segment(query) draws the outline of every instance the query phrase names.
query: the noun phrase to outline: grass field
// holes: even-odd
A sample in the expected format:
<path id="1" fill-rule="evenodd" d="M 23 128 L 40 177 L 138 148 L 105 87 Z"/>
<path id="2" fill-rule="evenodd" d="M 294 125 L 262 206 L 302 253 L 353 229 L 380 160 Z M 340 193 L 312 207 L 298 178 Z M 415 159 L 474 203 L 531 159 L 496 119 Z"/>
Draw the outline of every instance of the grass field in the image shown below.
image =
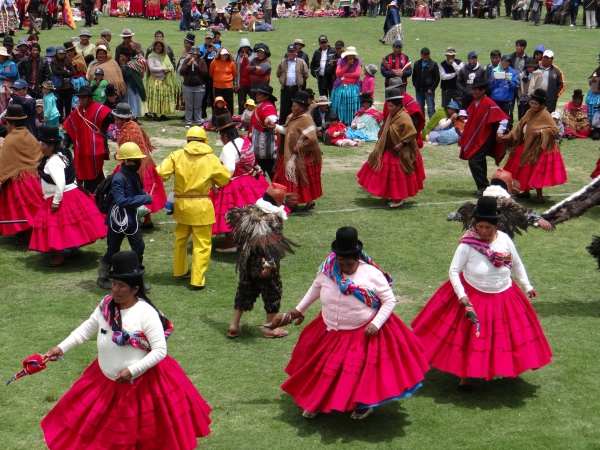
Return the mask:
<path id="1" fill-rule="evenodd" d="M 220 449 L 377 448 L 454 449 L 600 449 L 600 385 L 600 346 L 599 274 L 585 248 L 598 230 L 599 208 L 576 220 L 559 226 L 553 234 L 534 229 L 515 242 L 540 297 L 534 304 L 554 353 L 553 363 L 536 372 L 528 372 L 517 378 L 474 382 L 475 389 L 467 395 L 456 390 L 457 378 L 432 369 L 415 397 L 379 407 L 370 419 L 356 423 L 345 414 L 331 414 L 309 421 L 302 418 L 300 409 L 278 387 L 287 378 L 283 370 L 301 330 L 292 327 L 287 339 L 265 340 L 257 326 L 265 320 L 261 304 L 243 317 L 242 337 L 232 341 L 225 339 L 237 283 L 235 254 L 213 254 L 204 292 L 189 292 L 185 281 L 172 278 L 173 219 L 161 213 L 154 216 L 157 227 L 145 235 L 147 280 L 152 285 L 151 298 L 175 324 L 175 332 L 169 340 L 169 353 L 176 358 L 212 407 L 212 435 L 198 442 L 200 448 Z M 444 217 L 469 198 L 474 186 L 465 162 L 458 159 L 458 147 L 425 147 L 422 152 L 427 173 L 425 189 L 398 211 L 386 209 L 384 201 L 368 195 L 356 183 L 355 174 L 373 145 L 360 149 L 324 148 L 323 195 L 312 212 L 291 217 L 285 225 L 286 235 L 303 246 L 283 261 L 283 311 L 294 307 L 307 290 L 339 226 L 355 225 L 368 253 L 395 278 L 394 290 L 399 300 L 395 312 L 408 324 L 440 284 L 447 279 L 448 267 L 461 234 L 460 225 L 446 222 Z M 0 237 L 0 380 L 9 379 L 21 367 L 21 360 L 32 353 L 40 353 L 57 344 L 89 316 L 104 294 L 95 284 L 97 261 L 106 248 L 102 241 L 84 249 L 84 257 L 56 271 L 43 267 L 47 257 L 13 244 L 13 239 Z M 540 42 L 556 52 L 555 63 L 565 71 L 567 88 L 559 106 L 563 107 L 576 87 L 587 91 L 587 78 L 596 66 L 598 30 L 531 25 L 502 18 L 497 20 L 449 19 L 433 23 L 404 21 L 406 54 L 417 60 L 421 46 L 430 47 L 433 59 L 441 61 L 445 47 L 454 44 L 463 60 L 469 50 L 477 50 L 482 62 L 493 48 L 512 53 L 515 39 L 526 38 L 531 52 Z M 52 363 L 48 370 L 0 389 L 0 450 L 45 449 L 39 422 L 96 356 L 95 343 L 89 342 L 67 353 L 64 363 Z M 278 20 L 275 33 L 243 34 L 254 43 L 259 37 L 271 46 L 274 66 L 293 38 L 303 38 L 311 57 L 319 34 L 356 46 L 365 63 L 376 63 L 392 49 L 379 43 L 383 19 L 349 19 Z M 588 182 L 598 155 L 598 144 L 589 140 L 565 142 L 562 147 L 569 178 L 568 184 L 546 190 L 547 208 Z M 156 29 L 163 30 L 178 56 L 184 34 L 177 30 L 177 23 L 101 18 L 101 26 L 93 28 L 94 40 L 105 25 L 114 32 L 129 27 L 146 49 Z M 166 123 L 141 122 L 158 149 L 153 159 L 158 162 L 183 143 L 184 127 L 179 116 Z M 63 28 L 42 34 L 42 47 L 58 44 L 79 33 Z M 224 42 L 235 49 L 241 35 L 224 32 Z M 383 100 L 383 81 L 377 76 L 377 100 Z M 308 320 L 319 314 L 317 303 L 308 312 Z M 213 242 L 219 246 L 224 240 L 218 236 Z"/>

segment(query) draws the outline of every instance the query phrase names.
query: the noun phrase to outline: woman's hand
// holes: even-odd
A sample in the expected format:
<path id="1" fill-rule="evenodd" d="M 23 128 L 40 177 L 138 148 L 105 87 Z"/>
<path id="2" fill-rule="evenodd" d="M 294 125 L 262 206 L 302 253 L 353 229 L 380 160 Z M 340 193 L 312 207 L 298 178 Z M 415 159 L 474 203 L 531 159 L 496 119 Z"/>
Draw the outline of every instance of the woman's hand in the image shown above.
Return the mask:
<path id="1" fill-rule="evenodd" d="M 375 324 L 371 323 L 366 326 L 364 333 L 367 335 L 375 335 L 377 334 L 379 330 Z"/>
<path id="2" fill-rule="evenodd" d="M 43 356 L 46 358 L 59 357 L 63 355 L 63 352 L 61 348 L 57 346 L 56 346 L 47 351 Z"/>
<path id="3" fill-rule="evenodd" d="M 399 152 L 403 147 L 403 143 L 401 142 L 397 143 L 399 144 L 394 145 L 393 149 L 395 152 Z"/>
<path id="4" fill-rule="evenodd" d="M 466 296 L 459 298 L 459 304 L 462 306 L 466 306 L 467 302 L 469 302 L 469 298 Z"/>
<path id="5" fill-rule="evenodd" d="M 58 211 L 60 204 L 58 204 L 52 203 L 51 208 L 51 212 L 54 213 Z"/>
<path id="6" fill-rule="evenodd" d="M 131 381 L 132 377 L 132 376 L 128 368 L 123 368 L 115 377 L 115 381 L 122 383 L 125 383 Z"/>
<path id="7" fill-rule="evenodd" d="M 527 292 L 528 295 L 530 299 L 535 300 L 538 296 L 537 291 L 535 289 L 531 289 L 531 290 Z"/>

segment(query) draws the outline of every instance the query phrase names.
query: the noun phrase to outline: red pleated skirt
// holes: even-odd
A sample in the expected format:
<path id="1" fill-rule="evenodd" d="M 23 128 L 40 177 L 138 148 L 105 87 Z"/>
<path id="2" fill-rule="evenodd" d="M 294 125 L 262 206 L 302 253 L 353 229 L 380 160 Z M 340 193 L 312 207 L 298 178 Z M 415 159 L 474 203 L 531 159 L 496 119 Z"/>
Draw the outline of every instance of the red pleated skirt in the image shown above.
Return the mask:
<path id="1" fill-rule="evenodd" d="M 209 434 L 210 415 L 211 409 L 175 360 L 169 356 L 131 383 L 118 383 L 105 377 L 96 359 L 43 419 L 41 425 L 47 445 L 52 450 L 152 450 L 178 450 L 193 449 L 197 447 L 197 437 L 203 437 Z"/>
<path id="2" fill-rule="evenodd" d="M 273 182 L 280 184 L 286 187 L 288 193 L 295 193 L 299 194 L 300 198 L 298 203 L 302 204 L 310 202 L 317 199 L 322 196 L 321 172 L 322 168 L 322 161 L 314 162 L 308 156 L 306 159 L 306 166 L 307 176 L 309 183 L 307 186 L 301 185 L 295 185 L 286 178 L 285 167 L 283 163 L 283 159 L 280 159 L 275 170 Z"/>
<path id="3" fill-rule="evenodd" d="M 143 0 L 132 0 L 130 3 L 129 14 L 142 14 L 144 13 L 144 9 Z"/>
<path id="4" fill-rule="evenodd" d="M 591 176 L 592 179 L 594 179 L 600 175 L 600 159 L 598 159 L 596 165 L 595 169 L 590 176 Z"/>
<path id="5" fill-rule="evenodd" d="M 142 180 L 143 188 L 148 194 L 153 193 L 153 200 L 150 205 L 146 205 L 150 211 L 150 213 L 156 213 L 163 209 L 167 201 L 167 195 L 164 186 L 164 182 L 158 173 L 154 164 L 152 164 L 151 167 L 145 170 Z M 121 166 L 119 163 L 112 172 L 113 175 L 121 170 Z"/>
<path id="6" fill-rule="evenodd" d="M 230 208 L 246 206 L 255 202 L 262 197 L 269 184 L 261 173 L 258 178 L 248 175 L 237 177 L 226 186 L 219 188 L 217 195 L 211 190 L 209 195 L 213 203 L 216 217 L 216 221 L 213 226 L 212 234 L 217 235 L 223 233 L 229 233 L 231 229 L 226 222 L 225 217 Z"/>
<path id="7" fill-rule="evenodd" d="M 357 174 L 359 184 L 370 193 L 381 198 L 389 198 L 395 200 L 399 200 L 416 196 L 420 190 L 424 187 L 423 182 L 426 178 L 422 157 L 419 151 L 415 165 L 415 171 L 410 175 L 406 175 L 400 165 L 399 157 L 394 155 L 392 151 L 388 150 L 383 152 L 382 161 L 382 169 L 376 172 L 366 161 Z"/>
<path id="8" fill-rule="evenodd" d="M 19 232 L 27 230 L 33 226 L 34 219 L 43 202 L 43 195 L 39 179 L 30 175 L 25 175 L 22 179 L 16 180 L 8 180 L 3 183 L 0 189 L 0 221 L 21 220 L 27 220 L 27 222 L 10 224 L 0 224 L 0 234 L 7 236 L 13 235 Z"/>
<path id="9" fill-rule="evenodd" d="M 538 369 L 551 362 L 552 353 L 534 309 L 523 293 L 513 281 L 510 288 L 500 293 L 492 294 L 481 292 L 468 284 L 460 275 L 467 295 L 474 308 L 480 322 L 480 338 L 475 337 L 475 325 L 466 319 L 464 307 L 460 306 L 452 285 L 449 280 L 441 286 L 411 323 L 414 333 L 421 339 L 427 359 L 432 366 L 442 371 L 451 373 L 462 378 L 484 378 L 489 381 L 496 375 L 507 377 L 515 377 L 525 371 Z"/>
<path id="10" fill-rule="evenodd" d="M 333 330 L 328 331 L 320 313 L 301 333 L 285 370 L 291 377 L 280 387 L 291 396 L 300 407 L 311 412 L 350 411 L 357 407 L 376 406 L 390 401 L 408 397 L 419 388 L 429 365 L 424 357 L 421 343 L 393 312 L 390 317 L 375 336 L 364 335 L 366 325 L 354 330 L 337 331 Z"/>
<path id="11" fill-rule="evenodd" d="M 524 145 L 519 145 L 512 153 L 503 169 L 511 173 L 513 180 L 519 181 L 522 190 L 540 189 L 544 187 L 550 187 L 566 183 L 567 179 L 567 175 L 561 153 L 559 151 L 547 152 L 542 153 L 539 160 L 536 164 L 519 166 Z"/>
<path id="12" fill-rule="evenodd" d="M 107 236 L 107 227 L 104 222 L 104 216 L 100 213 L 92 196 L 88 196 L 77 188 L 64 193 L 58 211 L 52 213 L 51 209 L 53 198 L 45 199 L 34 220 L 29 249 L 46 253 L 59 252 L 88 245 Z"/>
<path id="13" fill-rule="evenodd" d="M 161 16 L 160 8 L 160 4 L 159 3 L 149 2 L 150 1 L 146 2 L 146 11 L 145 15 L 147 18 L 152 17 L 157 17 Z"/>

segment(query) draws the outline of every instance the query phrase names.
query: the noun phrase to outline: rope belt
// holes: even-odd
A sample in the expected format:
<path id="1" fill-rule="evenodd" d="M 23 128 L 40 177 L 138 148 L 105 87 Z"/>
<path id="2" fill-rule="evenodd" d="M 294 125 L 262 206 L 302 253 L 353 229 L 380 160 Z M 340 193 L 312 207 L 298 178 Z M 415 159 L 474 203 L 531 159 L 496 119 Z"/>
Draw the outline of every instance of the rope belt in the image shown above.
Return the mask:
<path id="1" fill-rule="evenodd" d="M 175 194 L 175 198 L 209 198 L 209 195 L 207 194 L 191 194 L 187 195 L 181 194 Z"/>

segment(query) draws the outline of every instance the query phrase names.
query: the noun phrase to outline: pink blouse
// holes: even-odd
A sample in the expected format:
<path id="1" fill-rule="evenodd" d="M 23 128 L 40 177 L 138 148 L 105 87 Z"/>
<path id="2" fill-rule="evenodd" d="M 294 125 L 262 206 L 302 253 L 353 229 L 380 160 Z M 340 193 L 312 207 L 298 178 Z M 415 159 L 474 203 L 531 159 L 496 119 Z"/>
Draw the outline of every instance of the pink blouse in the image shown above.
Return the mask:
<path id="1" fill-rule="evenodd" d="M 356 272 L 350 276 L 344 274 L 345 277 L 350 279 L 359 286 L 368 288 L 375 293 L 381 303 L 379 309 L 370 308 L 353 295 L 348 296 L 341 293 L 337 284 L 323 273 L 319 273 L 309 290 L 296 308 L 299 312 L 303 312 L 319 298 L 321 299 L 323 320 L 329 329 L 338 330 L 351 330 L 359 328 L 370 322 L 380 329 L 390 316 L 395 306 L 396 302 L 393 292 L 382 273 L 374 267 L 361 261 Z"/>
<path id="2" fill-rule="evenodd" d="M 362 83 L 361 93 L 370 93 L 372 98 L 374 98 L 375 83 L 375 79 L 373 76 L 367 75 L 363 78 Z"/>
<path id="3" fill-rule="evenodd" d="M 359 60 L 353 72 L 348 71 L 350 65 L 346 64 L 347 65 L 342 67 L 338 62 L 336 69 L 336 77 L 341 79 L 341 84 L 358 84 L 360 78 L 362 67 L 362 65 Z M 342 62 L 342 59 L 338 60 Z"/>

